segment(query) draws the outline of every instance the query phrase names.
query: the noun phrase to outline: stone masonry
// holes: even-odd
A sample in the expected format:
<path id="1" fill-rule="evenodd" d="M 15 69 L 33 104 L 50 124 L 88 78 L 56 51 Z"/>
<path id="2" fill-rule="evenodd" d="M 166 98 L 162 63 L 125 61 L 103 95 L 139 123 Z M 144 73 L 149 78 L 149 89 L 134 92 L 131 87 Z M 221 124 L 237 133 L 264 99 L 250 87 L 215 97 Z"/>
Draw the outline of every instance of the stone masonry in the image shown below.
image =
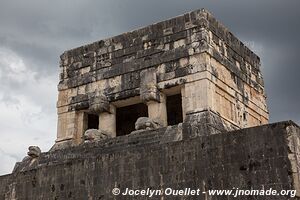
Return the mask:
<path id="1" fill-rule="evenodd" d="M 177 126 L 170 128 L 163 128 L 112 138 L 98 142 L 85 144 L 41 154 L 36 164 L 6 176 L 0 176 L 0 200 L 65 200 L 69 199 L 78 200 L 129 200 L 133 199 L 140 200 L 148 199 L 185 200 L 189 199 L 206 200 L 221 200 L 226 199 L 249 200 L 255 199 L 264 200 L 277 200 L 298 199 L 285 196 L 239 196 L 235 198 L 228 196 L 210 196 L 203 194 L 199 196 L 155 196 L 151 198 L 144 196 L 113 196 L 111 190 L 116 187 L 120 188 L 123 193 L 125 188 L 136 189 L 163 189 L 170 188 L 179 189 L 190 188 L 205 191 L 212 189 L 231 189 L 235 187 L 242 189 L 265 189 L 288 190 L 297 189 L 299 198 L 300 187 L 299 183 L 300 127 L 291 122 L 278 123 L 224 133 L 191 138 L 188 132 L 183 131 L 183 141 L 172 142 L 168 136 L 171 131 L 176 132 Z"/>
<path id="2" fill-rule="evenodd" d="M 166 107 L 168 95 L 181 94 L 182 121 L 194 123 L 211 131 L 200 131 L 196 134 L 213 134 L 223 131 L 260 125 L 268 123 L 268 113 L 262 75 L 260 71 L 260 59 L 207 11 L 203 9 L 198 10 L 136 30 L 67 51 L 61 55 L 59 93 L 57 105 L 58 113 L 57 148 L 81 144 L 82 140 L 82 135 L 88 128 L 87 115 L 91 113 L 96 114 L 99 118 L 99 124 L 97 128 L 110 133 L 112 137 L 116 137 L 118 108 L 141 103 L 148 107 L 147 117 L 161 121 L 164 126 L 169 126 Z M 207 123 L 211 118 L 214 123 Z"/>

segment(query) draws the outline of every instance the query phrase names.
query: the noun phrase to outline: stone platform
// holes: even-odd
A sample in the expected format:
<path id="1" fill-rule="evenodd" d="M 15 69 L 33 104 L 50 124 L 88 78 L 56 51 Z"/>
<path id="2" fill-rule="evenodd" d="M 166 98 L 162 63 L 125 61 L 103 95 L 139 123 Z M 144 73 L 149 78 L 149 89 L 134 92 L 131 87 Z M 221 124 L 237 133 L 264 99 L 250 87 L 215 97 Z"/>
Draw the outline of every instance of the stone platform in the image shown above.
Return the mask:
<path id="1" fill-rule="evenodd" d="M 231 189 L 236 186 L 242 189 L 260 188 L 287 189 L 296 189 L 300 191 L 299 184 L 299 174 L 300 130 L 299 126 L 290 121 L 288 121 L 211 135 L 197 136 L 190 134 L 190 126 L 183 124 L 181 132 L 176 126 L 147 131 L 142 131 L 137 133 L 104 140 L 99 142 L 88 143 L 73 147 L 41 154 L 35 164 L 21 171 L 17 171 L 12 174 L 0 177 L 0 200 L 25 199 L 35 200 L 46 199 L 94 199 L 162 199 L 162 196 L 157 196 L 150 198 L 143 196 L 132 197 L 128 196 L 113 196 L 111 190 L 117 186 L 123 192 L 125 188 L 136 189 L 162 189 L 170 187 L 175 189 L 190 188 L 206 191 L 210 189 Z M 202 195 L 187 198 L 189 199 L 229 199 L 225 196 L 210 196 Z M 259 197 L 258 199 L 290 199 L 287 197 L 279 196 Z M 163 199 L 187 199 L 183 196 L 165 196 Z M 255 197 L 243 196 L 234 199 L 252 199 Z"/>

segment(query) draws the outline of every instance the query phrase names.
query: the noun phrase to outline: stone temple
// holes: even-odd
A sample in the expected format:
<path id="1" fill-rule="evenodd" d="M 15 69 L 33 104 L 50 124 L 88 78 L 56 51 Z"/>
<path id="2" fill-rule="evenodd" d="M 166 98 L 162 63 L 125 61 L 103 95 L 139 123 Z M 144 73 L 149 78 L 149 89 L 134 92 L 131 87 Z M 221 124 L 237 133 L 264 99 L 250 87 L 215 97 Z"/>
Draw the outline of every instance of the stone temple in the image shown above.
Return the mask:
<path id="1" fill-rule="evenodd" d="M 198 196 L 168 196 L 163 194 L 155 197 L 114 195 L 111 190 L 116 187 L 123 191 L 130 189 L 164 189 L 168 188 L 181 189 L 187 188 L 198 189 L 205 192 L 211 189 L 256 189 L 297 190 L 295 199 L 300 195 L 299 177 L 300 157 L 300 127 L 291 121 L 268 124 L 269 117 L 263 80 L 260 68 L 260 58 L 247 47 L 205 9 L 201 9 L 136 30 L 66 51 L 60 57 L 60 80 L 58 86 L 59 93 L 57 104 L 58 119 L 57 138 L 50 151 L 42 153 L 38 147 L 30 147 L 27 157 L 17 164 L 11 174 L 0 177 L 0 200 L 23 199 L 158 199 L 232 199 L 227 196 L 208 196 L 206 192 Z M 235 199 L 291 199 L 289 195 L 265 197 L 241 196 Z"/>

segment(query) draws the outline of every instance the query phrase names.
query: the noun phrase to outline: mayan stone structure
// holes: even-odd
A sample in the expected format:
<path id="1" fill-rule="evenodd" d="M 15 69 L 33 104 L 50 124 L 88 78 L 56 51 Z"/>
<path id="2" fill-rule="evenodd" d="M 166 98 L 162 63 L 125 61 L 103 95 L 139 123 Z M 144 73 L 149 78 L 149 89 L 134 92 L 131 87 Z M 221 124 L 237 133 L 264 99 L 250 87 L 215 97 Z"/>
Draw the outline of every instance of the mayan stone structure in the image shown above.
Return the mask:
<path id="1" fill-rule="evenodd" d="M 171 199 L 185 200 L 189 199 L 212 200 L 233 199 L 231 196 L 209 196 L 207 192 L 212 189 L 252 189 L 297 190 L 294 199 L 287 195 L 281 196 L 238 196 L 234 199 L 252 200 L 250 199 L 275 200 L 300 199 L 300 126 L 290 121 L 268 124 L 268 112 L 259 58 L 206 10 L 198 10 L 130 32 L 67 51 L 61 54 L 59 92 L 57 105 L 58 113 L 57 139 L 49 152 L 43 152 L 36 146 L 29 147 L 28 156 L 16 164 L 11 174 L 0 176 L 0 200 L 64 200 L 69 199 L 82 200 Z M 167 188 L 180 189 L 199 189 L 204 192 L 197 196 L 169 196 L 165 194 L 151 197 L 115 195 L 111 191 L 117 187 L 123 192 L 128 188 L 162 190 Z"/>
<path id="2" fill-rule="evenodd" d="M 178 17 L 110 38 L 67 51 L 61 57 L 60 67 L 61 71 L 59 87 L 58 108 L 58 125 L 57 146 L 81 144 L 83 132 L 90 128 L 94 128 L 109 132 L 114 137 L 131 133 L 134 129 L 134 123 L 138 117 L 147 117 L 160 121 L 163 126 L 174 125 L 183 122 L 197 123 L 205 129 L 193 134 L 211 134 L 226 130 L 249 127 L 268 123 L 268 113 L 262 75 L 260 71 L 260 59 L 209 13 L 204 10 L 198 10 Z"/>

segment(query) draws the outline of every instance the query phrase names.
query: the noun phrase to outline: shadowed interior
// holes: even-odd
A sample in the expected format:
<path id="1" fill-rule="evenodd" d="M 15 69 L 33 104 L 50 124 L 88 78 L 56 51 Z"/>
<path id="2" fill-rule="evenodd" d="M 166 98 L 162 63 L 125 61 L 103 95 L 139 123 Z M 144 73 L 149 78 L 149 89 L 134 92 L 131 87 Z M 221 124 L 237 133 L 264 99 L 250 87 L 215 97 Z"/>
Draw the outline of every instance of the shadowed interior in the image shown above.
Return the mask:
<path id="1" fill-rule="evenodd" d="M 98 129 L 99 127 L 99 116 L 97 115 L 92 114 L 88 114 L 88 125 L 87 129 Z"/>
<path id="2" fill-rule="evenodd" d="M 116 121 L 116 135 L 119 136 L 128 134 L 135 130 L 135 124 L 136 120 L 140 117 L 148 117 L 148 110 L 147 105 L 143 104 L 144 103 L 141 103 L 133 105 L 117 108 Z"/>
<path id="3" fill-rule="evenodd" d="M 167 113 L 168 125 L 175 125 L 182 122 L 183 120 L 182 105 L 182 101 L 181 94 L 175 94 L 177 95 L 168 96 L 167 99 Z"/>

